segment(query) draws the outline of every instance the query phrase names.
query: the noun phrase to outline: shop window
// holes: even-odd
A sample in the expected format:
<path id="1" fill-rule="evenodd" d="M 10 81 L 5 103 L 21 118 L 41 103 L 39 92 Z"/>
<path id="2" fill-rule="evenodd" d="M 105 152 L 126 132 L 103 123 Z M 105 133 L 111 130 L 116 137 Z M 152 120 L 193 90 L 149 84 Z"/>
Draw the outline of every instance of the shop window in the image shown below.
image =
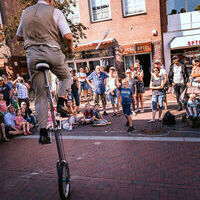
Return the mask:
<path id="1" fill-rule="evenodd" d="M 105 66 L 107 72 L 108 71 L 109 71 L 110 66 L 111 67 L 114 67 L 115 65 L 114 58 L 104 58 L 102 61 L 102 65 Z"/>
<path id="2" fill-rule="evenodd" d="M 122 0 L 123 4 L 123 15 L 126 16 L 138 14 L 146 12 L 145 4 L 145 0 Z"/>
<path id="3" fill-rule="evenodd" d="M 90 0 L 90 4 L 91 16 L 91 21 L 94 22 L 110 19 L 111 19 L 110 2 L 110 0 Z"/>
<path id="4" fill-rule="evenodd" d="M 129 56 L 125 56 L 125 61 L 124 59 L 125 63 L 125 70 L 129 69 L 134 63 L 135 58 L 132 54 L 132 57 L 131 55 Z"/>
<path id="5" fill-rule="evenodd" d="M 70 20 L 71 20 L 73 24 L 77 24 L 80 23 L 80 19 L 79 6 L 78 0 L 75 0 L 75 4 L 70 4 L 70 10 L 74 13 L 70 13 L 68 16 Z"/>
<path id="6" fill-rule="evenodd" d="M 95 60 L 97 61 L 89 61 L 89 65 L 90 71 L 94 71 L 97 65 L 100 65 L 100 60 Z"/>
<path id="7" fill-rule="evenodd" d="M 194 11 L 197 5 L 200 4 L 199 0 L 167 0 L 167 14 L 175 14 L 187 12 L 190 12 Z"/>

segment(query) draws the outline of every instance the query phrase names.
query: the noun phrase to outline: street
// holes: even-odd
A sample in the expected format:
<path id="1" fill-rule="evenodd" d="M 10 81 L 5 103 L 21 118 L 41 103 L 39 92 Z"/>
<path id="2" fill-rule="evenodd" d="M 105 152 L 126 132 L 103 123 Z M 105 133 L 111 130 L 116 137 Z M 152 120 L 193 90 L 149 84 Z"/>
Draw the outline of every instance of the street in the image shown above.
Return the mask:
<path id="1" fill-rule="evenodd" d="M 200 143 L 180 142 L 139 141 L 93 140 L 68 140 L 64 139 L 66 158 L 69 163 L 71 173 L 72 185 L 71 200 L 88 199 L 100 199 L 124 200 L 128 199 L 155 200 L 159 199 L 176 200 L 181 199 L 198 200 L 200 197 L 200 172 L 199 168 L 200 164 L 200 158 L 199 153 Z M 1 155 L 0 160 L 0 177 L 1 175 L 0 196 L 1 200 L 14 200 L 28 199 L 32 200 L 45 199 L 52 200 L 59 199 L 58 191 L 56 170 L 57 152 L 54 141 L 52 145 L 39 146 L 37 139 L 25 139 L 17 138 L 8 144 L 0 144 Z"/>

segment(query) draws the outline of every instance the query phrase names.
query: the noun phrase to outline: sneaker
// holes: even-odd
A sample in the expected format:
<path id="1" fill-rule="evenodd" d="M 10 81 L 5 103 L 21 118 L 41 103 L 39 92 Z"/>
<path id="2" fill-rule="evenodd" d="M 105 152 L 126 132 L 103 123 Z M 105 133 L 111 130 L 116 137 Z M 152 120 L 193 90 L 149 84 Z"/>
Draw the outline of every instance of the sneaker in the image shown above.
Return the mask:
<path id="1" fill-rule="evenodd" d="M 127 131 L 127 132 L 131 132 L 135 130 L 134 127 L 135 126 L 130 126 Z"/>
<path id="2" fill-rule="evenodd" d="M 140 109 L 142 110 L 139 112 L 144 113 L 144 109 Z"/>
<path id="3" fill-rule="evenodd" d="M 129 126 L 129 122 L 127 121 L 125 126 Z"/>
<path id="4" fill-rule="evenodd" d="M 111 125 L 111 122 L 109 121 L 106 122 L 107 125 Z"/>
<path id="5" fill-rule="evenodd" d="M 138 111 L 139 110 L 135 109 L 135 113 L 138 113 Z"/>
<path id="6" fill-rule="evenodd" d="M 182 107 L 178 107 L 178 109 L 176 110 L 181 111 L 182 109 Z"/>
<path id="7" fill-rule="evenodd" d="M 44 135 L 40 136 L 39 140 L 39 144 L 43 145 L 46 144 L 50 144 L 51 142 L 50 141 L 50 137 L 48 136 L 42 136 Z"/>
<path id="8" fill-rule="evenodd" d="M 148 123 L 155 123 L 155 120 L 149 120 Z"/>
<path id="9" fill-rule="evenodd" d="M 69 126 L 69 131 L 72 131 L 73 127 L 71 126 Z"/>
<path id="10" fill-rule="evenodd" d="M 104 110 L 103 115 L 107 115 L 109 114 L 105 111 Z"/>
<path id="11" fill-rule="evenodd" d="M 133 116 L 136 116 L 137 115 L 136 112 L 133 111 Z"/>
<path id="12" fill-rule="evenodd" d="M 114 112 L 112 115 L 113 116 L 117 116 L 117 113 Z"/>

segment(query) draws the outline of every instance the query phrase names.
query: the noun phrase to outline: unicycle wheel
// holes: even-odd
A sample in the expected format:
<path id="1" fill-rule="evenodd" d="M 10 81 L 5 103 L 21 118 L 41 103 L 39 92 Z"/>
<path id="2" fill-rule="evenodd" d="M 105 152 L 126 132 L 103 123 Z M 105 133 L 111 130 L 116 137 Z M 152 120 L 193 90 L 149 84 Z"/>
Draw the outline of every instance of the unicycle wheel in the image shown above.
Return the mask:
<path id="1" fill-rule="evenodd" d="M 69 167 L 66 161 L 62 161 L 57 163 L 58 180 L 58 182 L 59 192 L 61 200 L 69 200 L 70 198 L 70 191 L 71 193 L 70 188 L 71 190 L 70 185 L 70 174 Z"/>

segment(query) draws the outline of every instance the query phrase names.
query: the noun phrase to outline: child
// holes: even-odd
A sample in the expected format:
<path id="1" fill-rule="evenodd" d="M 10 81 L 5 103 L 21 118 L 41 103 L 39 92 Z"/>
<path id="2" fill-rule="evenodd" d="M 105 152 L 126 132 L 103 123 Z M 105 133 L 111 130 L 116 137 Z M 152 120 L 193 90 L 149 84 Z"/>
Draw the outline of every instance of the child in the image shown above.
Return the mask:
<path id="1" fill-rule="evenodd" d="M 123 112 L 125 115 L 127 119 L 127 121 L 126 125 L 130 127 L 128 128 L 127 132 L 130 132 L 134 130 L 133 122 L 132 121 L 132 117 L 131 106 L 133 93 L 131 89 L 129 87 L 128 89 L 128 84 L 129 84 L 127 79 L 123 79 L 122 82 L 122 87 L 119 87 L 119 90 L 121 94 L 121 102 L 123 110 Z"/>
<path id="2" fill-rule="evenodd" d="M 3 100 L 4 97 L 2 93 L 0 93 L 0 99 L 1 113 L 2 111 L 5 115 L 7 112 L 7 105 L 5 100 Z"/>
<path id="3" fill-rule="evenodd" d="M 136 88 L 136 79 L 135 81 L 132 77 L 132 71 L 129 69 L 127 69 L 125 75 L 126 73 L 126 78 L 128 81 L 128 88 L 129 88 L 131 89 L 133 94 L 132 99 L 132 103 L 133 115 L 135 116 L 136 114 L 135 109 L 136 111 L 135 107 L 136 97 L 135 98 Z"/>
<path id="4" fill-rule="evenodd" d="M 4 118 L 4 114 L 1 110 L 3 110 L 1 108 L 1 104 L 0 106 L 0 125 L 3 138 L 3 139 L 5 142 L 9 142 L 10 140 L 6 137 L 5 126 Z M 1 132 L 0 135 L 1 137 Z"/>
<path id="5" fill-rule="evenodd" d="M 110 124 L 112 123 L 104 119 L 100 113 L 99 108 L 99 104 L 95 104 L 93 112 L 93 126 L 104 126 L 108 124 Z"/>
<path id="6" fill-rule="evenodd" d="M 26 122 L 22 116 L 21 114 L 21 110 L 19 108 L 16 112 L 15 123 L 17 129 L 21 130 L 23 129 L 24 136 L 25 135 L 31 135 L 32 133 L 30 132 L 30 128 L 32 128 L 32 126 L 28 123 L 30 122 Z"/>
<path id="7" fill-rule="evenodd" d="M 69 131 L 72 131 L 73 127 L 73 124 L 76 124 L 74 123 L 79 121 L 79 118 L 77 116 L 77 110 L 74 108 L 73 103 L 71 99 L 70 98 L 67 102 L 66 110 L 67 110 L 70 115 L 69 118 Z"/>
<path id="8" fill-rule="evenodd" d="M 93 111 L 90 107 L 90 104 L 88 103 L 85 104 L 85 109 L 83 115 L 83 123 L 86 124 L 84 123 L 88 124 L 92 122 L 93 115 Z"/>
<path id="9" fill-rule="evenodd" d="M 200 104 L 199 100 L 196 99 L 196 94 L 190 94 L 188 102 L 188 107 L 187 105 L 190 119 L 194 119 L 198 118 L 199 113 L 200 111 L 199 106 L 200 108 Z"/>

